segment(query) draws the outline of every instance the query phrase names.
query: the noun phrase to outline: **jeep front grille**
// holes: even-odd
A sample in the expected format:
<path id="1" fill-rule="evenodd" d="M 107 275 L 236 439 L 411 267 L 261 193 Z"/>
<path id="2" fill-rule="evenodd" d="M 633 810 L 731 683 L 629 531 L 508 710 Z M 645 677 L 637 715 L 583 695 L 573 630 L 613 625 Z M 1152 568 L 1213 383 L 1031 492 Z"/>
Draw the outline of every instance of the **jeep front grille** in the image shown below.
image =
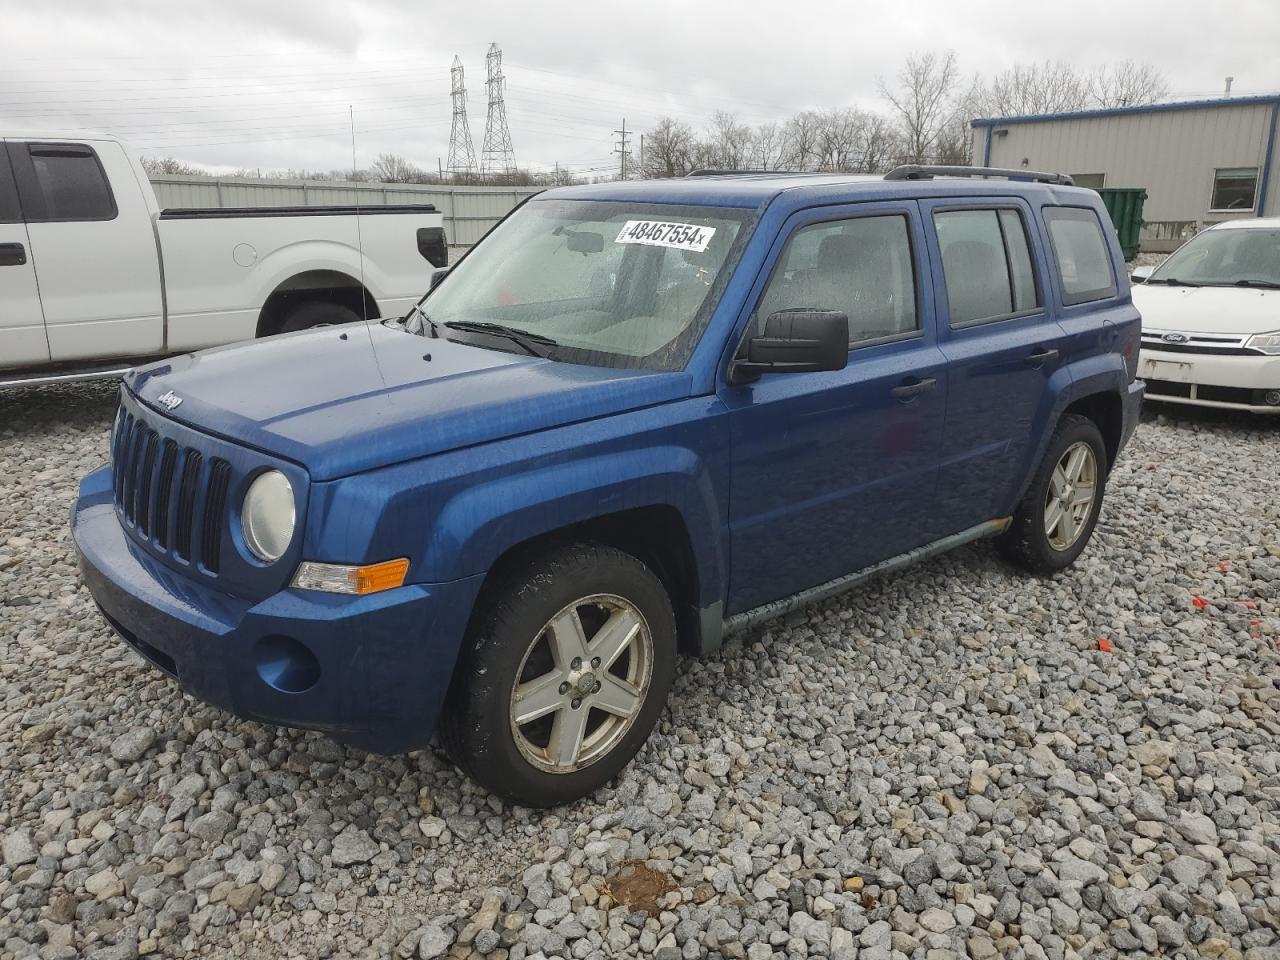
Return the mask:
<path id="1" fill-rule="evenodd" d="M 193 562 L 193 547 L 198 546 L 200 563 L 207 573 L 216 574 L 219 569 L 225 509 L 231 470 L 229 462 L 217 457 L 206 458 L 197 450 L 181 447 L 171 439 L 163 438 L 132 414 L 122 409 L 112 448 L 116 506 L 123 521 L 132 528 L 136 536 L 166 550 L 171 547 L 174 555 L 184 562 Z"/>

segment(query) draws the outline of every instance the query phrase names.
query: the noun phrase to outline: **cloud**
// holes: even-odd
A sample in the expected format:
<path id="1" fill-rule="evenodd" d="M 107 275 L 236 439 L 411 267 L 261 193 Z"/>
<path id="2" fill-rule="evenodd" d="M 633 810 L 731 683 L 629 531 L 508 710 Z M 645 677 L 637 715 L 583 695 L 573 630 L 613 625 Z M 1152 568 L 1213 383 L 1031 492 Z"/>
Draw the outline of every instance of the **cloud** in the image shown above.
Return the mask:
<path id="1" fill-rule="evenodd" d="M 0 125 L 45 128 L 88 127 L 116 132 L 147 153 L 223 168 L 337 168 L 351 165 L 348 106 L 355 110 L 360 163 L 393 151 L 427 168 L 446 158 L 450 125 L 449 66 L 456 52 L 465 63 L 473 141 L 480 149 L 485 119 L 485 52 L 491 40 L 501 42 L 506 60 L 508 116 L 520 164 L 601 170 L 616 162 L 613 131 L 625 117 L 629 129 L 640 131 L 666 113 L 703 128 L 717 110 L 731 110 L 750 123 L 782 118 L 801 108 L 877 104 L 877 81 L 893 75 L 907 52 L 953 47 L 966 74 L 996 72 L 1016 62 L 1062 59 L 1089 66 L 1129 57 L 1161 66 L 1178 93 L 1201 94 L 1221 89 L 1223 74 L 1233 74 L 1238 93 L 1280 86 L 1274 67 L 1274 38 L 1280 34 L 1280 5 L 1268 0 L 1238 2 L 1229 16 L 1213 5 L 1177 0 L 1160 3 L 1080 0 L 1070 9 L 1008 1 L 961 5 L 925 0 L 910 5 L 815 1 L 788 6 L 756 0 L 614 4 L 572 2 L 430 5 L 404 0 L 221 0 L 217 5 L 175 7 L 171 0 L 64 0 L 7 9 L 0 78 L 5 94 Z"/>

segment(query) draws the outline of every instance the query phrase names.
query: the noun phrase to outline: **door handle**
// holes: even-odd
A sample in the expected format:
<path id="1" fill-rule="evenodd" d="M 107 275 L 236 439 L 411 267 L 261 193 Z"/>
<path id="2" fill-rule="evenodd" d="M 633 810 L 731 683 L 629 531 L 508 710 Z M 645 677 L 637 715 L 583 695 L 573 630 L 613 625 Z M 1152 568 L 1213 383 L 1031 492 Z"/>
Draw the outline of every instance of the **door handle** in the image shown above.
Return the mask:
<path id="1" fill-rule="evenodd" d="M 0 246 L 0 266 L 17 266 L 27 264 L 27 259 L 25 249 L 22 243 L 2 243 Z"/>
<path id="2" fill-rule="evenodd" d="M 909 383 L 904 383 L 894 387 L 890 391 L 890 395 L 898 400 L 908 401 L 917 396 L 933 390 L 936 385 L 936 378 L 928 378 Z"/>
<path id="3" fill-rule="evenodd" d="M 1039 367 L 1043 365 L 1057 360 L 1060 352 L 1056 349 L 1051 349 L 1041 348 L 1030 354 L 1026 357 L 1024 362 L 1029 365 L 1035 367 Z"/>

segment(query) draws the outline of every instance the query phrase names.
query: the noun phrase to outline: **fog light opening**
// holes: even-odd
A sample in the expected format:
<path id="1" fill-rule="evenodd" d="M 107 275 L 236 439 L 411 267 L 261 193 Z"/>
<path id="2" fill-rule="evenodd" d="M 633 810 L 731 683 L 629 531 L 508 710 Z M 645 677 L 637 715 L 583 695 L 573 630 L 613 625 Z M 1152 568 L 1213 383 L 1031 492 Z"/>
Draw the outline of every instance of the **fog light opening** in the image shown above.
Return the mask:
<path id="1" fill-rule="evenodd" d="M 1275 406 L 1280 406 L 1280 390 L 1268 390 L 1263 393 L 1262 399 L 1265 404 Z"/>
<path id="2" fill-rule="evenodd" d="M 255 666 L 261 680 L 274 689 L 284 693 L 295 694 L 307 691 L 318 682 L 321 671 L 319 662 L 313 653 L 299 641 L 287 636 L 274 635 L 262 638 L 255 644 L 254 651 Z"/>

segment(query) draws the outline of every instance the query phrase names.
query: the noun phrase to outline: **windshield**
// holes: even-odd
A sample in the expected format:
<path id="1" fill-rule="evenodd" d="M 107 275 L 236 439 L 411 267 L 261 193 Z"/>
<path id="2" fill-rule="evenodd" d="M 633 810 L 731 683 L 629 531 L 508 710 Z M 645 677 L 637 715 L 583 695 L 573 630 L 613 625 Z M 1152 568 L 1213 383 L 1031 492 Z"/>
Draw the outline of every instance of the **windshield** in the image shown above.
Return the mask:
<path id="1" fill-rule="evenodd" d="M 1207 230 L 1178 249 L 1153 272 L 1148 282 L 1178 282 L 1186 284 L 1223 286 L 1255 284 L 1265 286 L 1280 284 L 1280 229 L 1243 228 Z"/>
<path id="2" fill-rule="evenodd" d="M 459 262 L 420 307 L 440 335 L 497 349 L 520 350 L 513 333 L 542 338 L 533 342 L 538 353 L 553 359 L 593 365 L 670 370 L 683 368 L 697 343 L 730 268 L 729 260 L 751 211 L 713 207 L 561 200 L 532 201 L 511 215 Z M 507 329 L 505 336 L 494 333 L 494 324 Z"/>

